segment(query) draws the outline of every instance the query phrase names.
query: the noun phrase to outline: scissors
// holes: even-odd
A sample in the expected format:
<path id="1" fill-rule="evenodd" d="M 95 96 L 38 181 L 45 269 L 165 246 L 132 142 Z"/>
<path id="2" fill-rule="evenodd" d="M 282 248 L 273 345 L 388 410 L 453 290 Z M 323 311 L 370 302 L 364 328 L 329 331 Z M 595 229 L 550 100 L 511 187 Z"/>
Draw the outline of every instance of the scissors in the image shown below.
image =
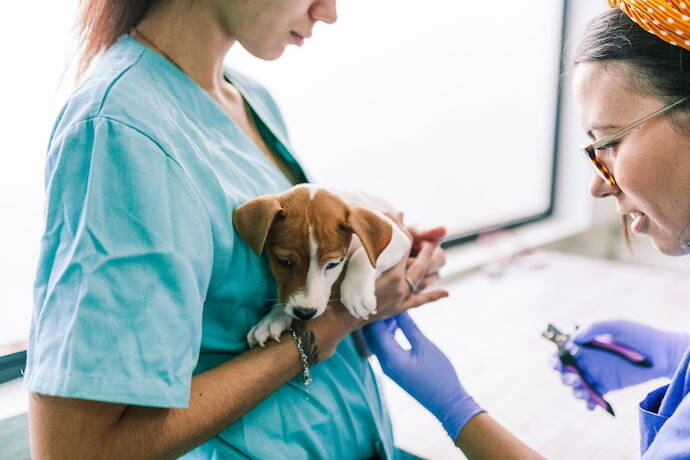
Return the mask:
<path id="1" fill-rule="evenodd" d="M 558 355 L 564 371 L 576 374 L 582 382 L 585 390 L 588 394 L 588 398 L 612 415 L 616 416 L 612 407 L 594 388 L 592 384 L 581 369 L 573 355 L 577 351 L 576 347 L 572 352 L 565 347 L 571 336 L 563 333 L 552 324 L 548 324 L 547 328 L 541 335 L 554 343 L 558 346 Z M 624 359 L 634 365 L 642 367 L 650 367 L 654 364 L 646 356 L 629 346 L 615 341 L 611 335 L 605 334 L 596 336 L 593 340 L 577 345 L 595 349 L 611 353 Z"/>
<path id="2" fill-rule="evenodd" d="M 565 372 L 571 372 L 579 377 L 588 395 L 588 399 L 592 401 L 613 416 L 615 416 L 613 408 L 596 390 L 585 374 L 580 368 L 573 354 L 576 350 L 572 352 L 565 347 L 571 336 L 563 333 L 552 324 L 548 324 L 547 328 L 541 335 L 556 344 L 558 348 L 558 356 Z M 579 345 L 589 348 L 593 348 L 612 353 L 626 360 L 634 365 L 642 367 L 652 367 L 652 362 L 642 354 L 628 346 L 615 341 L 610 335 L 601 335 L 596 337 L 591 341 Z"/>

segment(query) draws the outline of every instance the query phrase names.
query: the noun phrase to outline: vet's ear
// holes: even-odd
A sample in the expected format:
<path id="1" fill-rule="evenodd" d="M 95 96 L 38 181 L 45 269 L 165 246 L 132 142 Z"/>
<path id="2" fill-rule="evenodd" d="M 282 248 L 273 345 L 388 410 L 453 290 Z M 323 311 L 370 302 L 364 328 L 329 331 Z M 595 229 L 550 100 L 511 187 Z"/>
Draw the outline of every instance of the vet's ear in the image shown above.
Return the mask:
<path id="1" fill-rule="evenodd" d="M 233 213 L 232 218 L 233 223 L 238 233 L 242 238 L 252 249 L 258 257 L 262 254 L 265 242 L 269 231 L 276 217 L 285 217 L 285 212 L 280 203 L 274 195 L 265 195 L 253 199 L 237 207 Z"/>
<path id="2" fill-rule="evenodd" d="M 342 224 L 344 228 L 353 232 L 359 237 L 366 252 L 371 264 L 375 268 L 378 257 L 388 245 L 392 238 L 393 227 L 389 222 L 370 210 L 355 205 L 351 205 L 346 223 Z"/>

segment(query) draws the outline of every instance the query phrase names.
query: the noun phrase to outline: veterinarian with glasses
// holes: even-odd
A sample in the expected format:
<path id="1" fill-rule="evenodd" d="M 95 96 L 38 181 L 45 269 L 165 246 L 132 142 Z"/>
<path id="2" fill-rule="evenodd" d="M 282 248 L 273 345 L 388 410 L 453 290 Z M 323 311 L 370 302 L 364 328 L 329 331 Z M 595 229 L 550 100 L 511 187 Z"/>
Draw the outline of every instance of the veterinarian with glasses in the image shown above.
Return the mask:
<path id="1" fill-rule="evenodd" d="M 690 3 L 674 0 L 608 0 L 612 9 L 595 18 L 588 26 L 574 58 L 574 89 L 583 125 L 593 143 L 584 148 L 584 154 L 596 171 L 591 187 L 593 197 L 614 197 L 626 229 L 628 224 L 634 233 L 647 236 L 658 251 L 671 256 L 690 255 Z M 580 347 L 574 356 L 577 364 L 599 395 L 662 376 L 671 379 L 670 383 L 650 393 L 640 405 L 641 445 L 642 457 L 650 459 L 690 458 L 690 357 L 688 353 L 689 337 L 687 333 L 663 331 L 629 321 L 607 321 L 593 324 L 573 337 L 575 343 L 585 343 L 602 334 L 609 334 L 615 341 L 629 345 L 650 359 L 652 367 L 637 366 L 619 356 L 602 350 Z M 439 419 L 455 443 L 470 458 L 541 458 L 538 454 L 521 442 L 485 413 L 463 388 L 452 366 L 443 353 L 421 333 L 408 314 L 368 325 L 364 334 L 386 373 Z M 579 377 L 558 367 L 564 381 L 574 387 L 574 393 L 592 409 L 596 402 Z M 410 351 L 402 349 L 393 338 L 398 327 L 404 332 L 412 346 Z"/>
<path id="2" fill-rule="evenodd" d="M 367 359 L 360 357 L 350 333 L 365 324 L 337 305 L 307 323 L 298 323 L 278 342 L 248 350 L 246 335 L 275 301 L 275 285 L 265 258 L 257 257 L 235 232 L 230 218 L 235 207 L 258 195 L 279 193 L 307 179 L 294 155 L 281 114 L 267 90 L 243 74 L 223 67 L 226 52 L 238 43 L 255 56 L 267 60 L 279 58 L 288 44 L 303 45 L 317 22 L 336 22 L 335 0 L 145 0 L 82 0 L 78 25 L 82 41 L 81 71 L 89 70 L 60 113 L 49 141 L 46 177 L 46 224 L 35 288 L 35 304 L 24 383 L 30 392 L 30 433 L 32 458 L 158 458 L 223 459 L 404 458 L 393 446 L 391 424 Z M 385 318 L 448 295 L 442 290 L 419 292 L 436 279 L 445 259 L 439 244 L 443 228 L 415 234 L 416 256 L 385 273 L 377 282 L 378 318 Z"/>

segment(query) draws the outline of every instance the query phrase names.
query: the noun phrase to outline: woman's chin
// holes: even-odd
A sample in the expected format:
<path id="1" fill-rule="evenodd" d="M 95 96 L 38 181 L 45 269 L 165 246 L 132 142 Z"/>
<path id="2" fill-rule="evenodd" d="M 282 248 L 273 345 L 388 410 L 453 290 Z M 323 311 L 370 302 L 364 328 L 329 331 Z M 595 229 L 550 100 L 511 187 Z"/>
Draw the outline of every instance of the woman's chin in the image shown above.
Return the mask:
<path id="1" fill-rule="evenodd" d="M 650 237 L 651 242 L 654 248 L 659 252 L 667 256 L 681 256 L 690 254 L 690 242 L 681 242 L 677 240 L 672 241 L 666 240 L 660 240 Z"/>
<path id="2" fill-rule="evenodd" d="M 284 53 L 286 47 L 285 43 L 281 45 L 278 45 L 269 47 L 253 48 L 245 47 L 246 50 L 255 57 L 265 61 L 272 61 L 277 59 L 281 57 Z"/>

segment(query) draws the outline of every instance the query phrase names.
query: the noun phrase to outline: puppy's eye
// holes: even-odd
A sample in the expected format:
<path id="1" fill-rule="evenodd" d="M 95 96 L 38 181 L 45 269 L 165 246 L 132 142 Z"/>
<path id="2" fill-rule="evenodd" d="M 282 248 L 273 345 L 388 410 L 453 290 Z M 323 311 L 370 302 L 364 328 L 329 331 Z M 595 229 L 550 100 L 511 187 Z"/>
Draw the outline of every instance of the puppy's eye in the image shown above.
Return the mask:
<path id="1" fill-rule="evenodd" d="M 283 258 L 276 256 L 276 259 L 279 265 L 284 268 L 288 270 L 291 270 L 294 266 L 291 260 L 286 258 Z"/>
<path id="2" fill-rule="evenodd" d="M 342 259 L 339 260 L 331 262 L 326 265 L 325 269 L 328 270 L 332 269 L 338 266 L 342 261 Z"/>

